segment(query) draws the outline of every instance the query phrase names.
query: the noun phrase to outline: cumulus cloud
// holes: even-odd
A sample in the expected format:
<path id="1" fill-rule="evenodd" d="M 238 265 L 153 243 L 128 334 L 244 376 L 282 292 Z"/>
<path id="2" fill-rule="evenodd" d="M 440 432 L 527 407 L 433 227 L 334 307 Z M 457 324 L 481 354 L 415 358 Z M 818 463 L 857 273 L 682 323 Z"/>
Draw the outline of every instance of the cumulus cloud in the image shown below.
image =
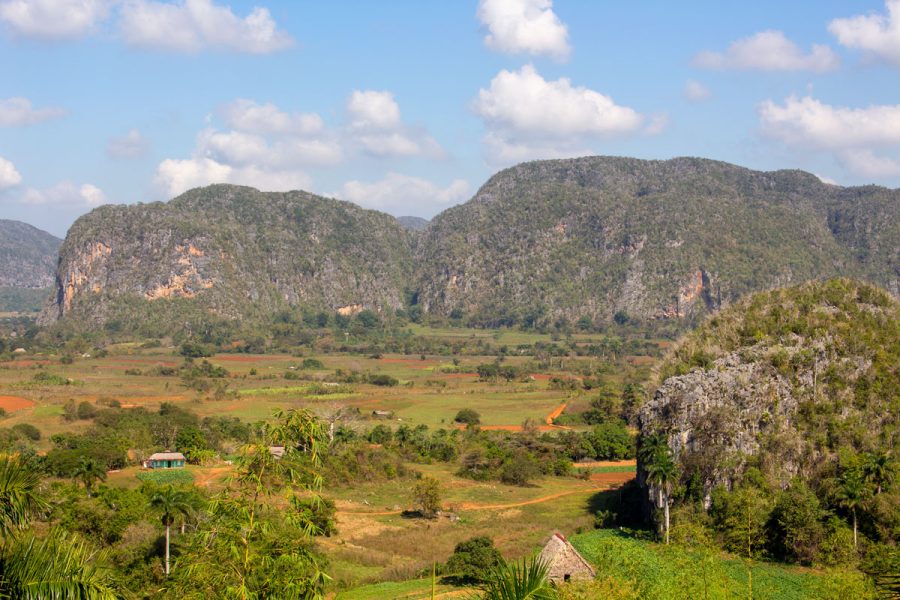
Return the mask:
<path id="1" fill-rule="evenodd" d="M 864 50 L 872 56 L 896 66 L 900 66 L 900 0 L 886 0 L 887 15 L 877 14 L 861 15 L 833 20 L 829 25 L 829 31 L 837 38 L 839 43 L 847 47 Z"/>
<path id="2" fill-rule="evenodd" d="M 29 125 L 34 124 L 51 119 L 63 116 L 65 113 L 64 109 L 54 107 L 35 109 L 30 100 L 22 97 L 12 97 L 0 100 L 0 127 L 11 127 Z"/>
<path id="3" fill-rule="evenodd" d="M 433 158 L 442 158 L 445 153 L 438 143 L 422 129 L 411 127 L 403 123 L 399 105 L 390 91 L 356 90 L 348 98 L 346 107 L 348 119 L 347 135 L 352 142 L 360 146 L 365 153 L 378 157 L 405 156 L 423 156 Z"/>
<path id="4" fill-rule="evenodd" d="M 689 101 L 697 103 L 705 101 L 712 97 L 711 91 L 701 83 L 695 80 L 688 80 L 685 85 L 683 92 L 684 97 Z"/>
<path id="5" fill-rule="evenodd" d="M 196 52 L 206 49 L 214 49 L 256 54 L 266 54 L 282 50 L 292 46 L 294 42 L 290 35 L 279 29 L 267 8 L 255 7 L 248 16 L 242 18 L 234 14 L 229 7 L 217 5 L 210 0 L 184 0 L 176 4 L 165 3 L 152 0 L 128 0 L 121 9 L 120 30 L 123 37 L 127 43 L 135 46 L 181 52 Z"/>
<path id="6" fill-rule="evenodd" d="M 48 39 L 71 39 L 81 37 L 90 33 L 103 21 L 108 17 L 110 8 L 113 3 L 111 0 L 2 0 L 0 4 L 0 19 L 13 34 L 18 36 Z"/>
<path id="7" fill-rule="evenodd" d="M 282 111 L 275 105 L 271 103 L 261 104 L 249 99 L 238 99 L 222 107 L 221 111 L 226 123 L 231 127 L 237 130 L 261 134 L 299 134 L 303 135 L 318 133 L 324 129 L 324 124 L 320 116 L 314 113 L 290 113 Z"/>
<path id="8" fill-rule="evenodd" d="M 195 157 L 182 160 L 166 159 L 158 167 L 155 179 L 156 185 L 170 196 L 176 196 L 190 189 L 215 183 L 229 183 L 254 187 L 263 191 L 286 191 L 309 188 L 311 180 L 307 174 L 299 171 L 275 170 L 266 170 L 254 165 L 239 167 L 221 163 L 206 157 Z"/>
<path id="9" fill-rule="evenodd" d="M 852 149 L 842 152 L 837 159 L 850 171 L 860 176 L 873 179 L 887 179 L 900 177 L 900 158 L 875 155 L 873 151 L 866 149 Z"/>
<path id="10" fill-rule="evenodd" d="M 441 187 L 428 180 L 391 172 L 381 180 L 370 182 L 354 180 L 346 182 L 339 191 L 330 195 L 353 202 L 367 208 L 372 208 L 384 211 L 406 214 L 410 212 L 416 212 L 423 207 L 439 207 L 460 202 L 470 195 L 470 187 L 467 181 L 460 179 L 455 180 L 445 187 Z"/>
<path id="11" fill-rule="evenodd" d="M 876 145 L 900 144 L 900 105 L 875 105 L 864 108 L 833 107 L 809 96 L 801 98 L 790 96 L 782 106 L 768 100 L 759 105 L 759 113 L 764 132 L 769 135 L 791 144 L 830 149 Z"/>
<path id="12" fill-rule="evenodd" d="M 128 133 L 123 136 L 111 138 L 107 144 L 107 153 L 110 157 L 117 158 L 138 158 L 144 156 L 150 145 L 138 129 L 131 129 Z"/>
<path id="13" fill-rule="evenodd" d="M 19 200 L 23 204 L 37 206 L 43 206 L 59 208 L 92 208 L 105 204 L 107 200 L 102 190 L 91 184 L 86 183 L 79 186 L 69 181 L 63 181 L 49 188 L 42 189 L 28 188 Z"/>
<path id="14" fill-rule="evenodd" d="M 22 178 L 12 162 L 0 156 L 0 191 L 2 191 L 13 187 L 21 183 Z"/>
<path id="15" fill-rule="evenodd" d="M 789 145 L 831 152 L 844 167 L 858 176 L 873 178 L 886 178 L 900 176 L 900 158 L 895 156 L 900 144 L 900 105 L 875 105 L 863 108 L 834 107 L 811 97 L 798 98 L 791 95 L 782 106 L 769 100 L 759 105 L 759 113 L 763 134 L 782 141 Z M 874 148 L 881 148 L 888 156 L 875 154 Z"/>
<path id="16" fill-rule="evenodd" d="M 811 51 L 807 54 L 780 31 L 767 30 L 733 42 L 724 53 L 705 51 L 696 55 L 693 62 L 695 66 L 707 69 L 733 70 L 790 71 L 803 71 L 824 72 L 833 70 L 839 67 L 840 61 L 836 53 L 827 46 L 816 44 L 812 46 Z"/>
<path id="17" fill-rule="evenodd" d="M 583 154 L 588 140 L 638 132 L 646 122 L 647 118 L 631 108 L 616 104 L 611 97 L 585 87 L 575 86 L 566 78 L 550 81 L 545 80 L 530 64 L 516 71 L 503 70 L 495 76 L 488 89 L 481 89 L 473 103 L 473 110 L 484 120 L 488 130 L 485 141 L 489 156 L 499 162 L 508 162 L 512 159 L 564 157 Z M 648 133 L 656 133 L 664 123 L 654 120 Z"/>
<path id="18" fill-rule="evenodd" d="M 566 60 L 572 51 L 568 41 L 568 31 L 566 26 L 552 10 L 552 0 L 481 0 L 477 10 L 477 16 L 488 32 L 484 39 L 485 45 L 500 52 L 513 54 L 522 53 L 551 56 L 559 60 Z"/>

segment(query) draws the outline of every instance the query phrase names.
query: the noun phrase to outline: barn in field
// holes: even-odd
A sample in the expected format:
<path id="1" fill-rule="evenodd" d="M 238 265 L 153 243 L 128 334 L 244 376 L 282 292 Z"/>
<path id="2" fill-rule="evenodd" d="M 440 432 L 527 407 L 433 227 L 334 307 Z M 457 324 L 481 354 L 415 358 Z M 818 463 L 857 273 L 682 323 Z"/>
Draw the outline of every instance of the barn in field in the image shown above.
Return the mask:
<path id="1" fill-rule="evenodd" d="M 540 553 L 540 558 L 548 567 L 548 579 L 554 583 L 561 583 L 571 581 L 594 579 L 595 575 L 593 567 L 587 562 L 561 533 L 556 532 L 549 539 Z"/>

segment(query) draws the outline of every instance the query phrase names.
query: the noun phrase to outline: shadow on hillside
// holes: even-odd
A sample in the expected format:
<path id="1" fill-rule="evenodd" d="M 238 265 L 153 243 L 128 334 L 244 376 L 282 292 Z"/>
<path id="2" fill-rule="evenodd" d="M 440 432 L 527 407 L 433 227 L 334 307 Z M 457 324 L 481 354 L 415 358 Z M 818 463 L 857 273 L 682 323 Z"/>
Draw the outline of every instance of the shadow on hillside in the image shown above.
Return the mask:
<path id="1" fill-rule="evenodd" d="M 643 502 L 642 491 L 636 481 L 632 480 L 617 488 L 600 491 L 590 496 L 586 502 L 586 510 L 596 518 L 595 526 L 605 528 L 623 527 L 632 528 L 644 528 L 649 526 L 643 511 Z"/>

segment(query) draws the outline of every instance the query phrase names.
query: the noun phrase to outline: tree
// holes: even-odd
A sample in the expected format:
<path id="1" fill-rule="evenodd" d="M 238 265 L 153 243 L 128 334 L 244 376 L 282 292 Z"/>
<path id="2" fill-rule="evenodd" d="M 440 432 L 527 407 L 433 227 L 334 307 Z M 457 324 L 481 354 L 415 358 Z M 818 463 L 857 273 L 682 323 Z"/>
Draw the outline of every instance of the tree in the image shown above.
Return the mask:
<path id="1" fill-rule="evenodd" d="M 670 508 L 672 488 L 676 479 L 677 468 L 670 448 L 666 443 L 660 444 L 658 439 L 653 439 L 652 453 L 649 451 L 644 454 L 644 468 L 647 474 L 647 481 L 657 489 L 659 504 L 664 508 L 664 525 L 665 543 L 669 544 L 670 514 Z"/>
<path id="2" fill-rule="evenodd" d="M 16 455 L 0 455 L 0 535 L 7 538 L 14 530 L 24 527 L 32 517 L 46 509 L 48 505 L 39 491 L 40 478 L 36 470 L 30 468 Z"/>
<path id="3" fill-rule="evenodd" d="M 157 491 L 151 498 L 149 505 L 161 513 L 161 520 L 165 528 L 165 573 L 168 577 L 170 571 L 170 528 L 178 514 L 186 516 L 190 513 L 192 507 L 188 493 L 182 490 L 177 490 L 169 485 Z"/>
<path id="4" fill-rule="evenodd" d="M 435 478 L 427 476 L 417 482 L 413 491 L 414 498 L 423 515 L 432 519 L 441 508 L 441 493 L 440 482 Z"/>
<path id="5" fill-rule="evenodd" d="M 37 472 L 18 456 L 1 455 L 0 460 L 0 550 L 0 597 L 33 600 L 48 598 L 81 598 L 87 600 L 112 600 L 118 597 L 115 581 L 110 571 L 103 567 L 105 556 L 91 553 L 83 542 L 76 537 L 54 528 L 42 541 L 32 535 L 18 536 L 17 531 L 27 526 L 31 519 L 47 507 L 39 491 L 40 479 Z"/>
<path id="6" fill-rule="evenodd" d="M 452 578 L 462 583 L 478 583 L 486 580 L 490 574 L 492 570 L 502 566 L 504 561 L 500 553 L 494 546 L 492 539 L 486 536 L 478 536 L 457 544 L 446 565 L 447 570 Z"/>
<path id="7" fill-rule="evenodd" d="M 869 454 L 865 455 L 862 467 L 863 471 L 863 477 L 869 485 L 875 488 L 875 495 L 881 494 L 884 488 L 890 486 L 894 479 L 896 466 L 887 452 L 878 454 Z"/>
<path id="8" fill-rule="evenodd" d="M 459 410 L 454 419 L 455 422 L 470 425 L 476 425 L 480 423 L 480 414 L 472 408 L 465 408 L 460 410 Z"/>
<path id="9" fill-rule="evenodd" d="M 88 497 L 90 497 L 93 486 L 97 481 L 105 481 L 107 477 L 106 470 L 97 460 L 87 457 L 80 457 L 79 462 L 73 473 L 73 478 L 80 481 L 85 487 Z"/>
<path id="10" fill-rule="evenodd" d="M 555 600 L 556 594 L 547 578 L 549 566 L 536 556 L 529 559 L 523 559 L 521 563 L 506 563 L 492 571 L 485 584 L 482 599 L 487 600 Z"/>
<path id="11" fill-rule="evenodd" d="M 865 503 L 869 495 L 864 476 L 862 470 L 855 468 L 844 469 L 836 481 L 835 498 L 840 506 L 850 512 L 852 520 L 854 548 L 858 547 L 858 533 L 857 512 Z"/>
<path id="12" fill-rule="evenodd" d="M 215 597 L 239 598 L 244 600 L 267 598 L 301 599 L 322 597 L 328 577 L 322 570 L 323 559 L 314 551 L 312 540 L 319 528 L 310 519 L 309 512 L 300 510 L 285 511 L 272 498 L 314 497 L 322 487 L 321 454 L 327 443 L 327 434 L 323 425 L 309 410 L 275 411 L 275 421 L 261 426 L 256 438 L 242 448 L 235 462 L 235 470 L 226 488 L 210 502 L 198 535 L 188 539 L 190 545 L 176 560 L 166 588 L 173 598 Z M 272 446 L 285 447 L 279 459 L 268 450 Z"/>

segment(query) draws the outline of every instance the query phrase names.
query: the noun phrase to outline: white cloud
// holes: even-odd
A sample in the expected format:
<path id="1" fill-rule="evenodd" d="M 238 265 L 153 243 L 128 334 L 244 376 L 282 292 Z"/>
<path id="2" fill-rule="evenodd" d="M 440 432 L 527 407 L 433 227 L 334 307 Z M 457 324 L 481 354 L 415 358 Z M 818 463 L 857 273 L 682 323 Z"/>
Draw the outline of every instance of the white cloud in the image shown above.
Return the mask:
<path id="1" fill-rule="evenodd" d="M 23 204 L 37 206 L 44 206 L 60 208 L 70 207 L 79 208 L 92 208 L 107 203 L 105 195 L 98 187 L 86 183 L 79 186 L 69 181 L 63 181 L 50 188 L 42 189 L 28 188 L 19 201 Z"/>
<path id="2" fill-rule="evenodd" d="M 552 0 L 481 0 L 477 10 L 477 17 L 488 30 L 483 42 L 489 47 L 502 53 L 525 53 L 533 55 L 546 55 L 561 60 L 567 59 L 572 49 L 569 44 L 567 27 L 552 10 Z"/>
<path id="3" fill-rule="evenodd" d="M 900 66 L 900 0 L 886 0 L 885 4 L 888 15 L 877 14 L 861 15 L 833 20 L 828 27 L 829 31 L 838 39 L 839 43 L 847 47 L 860 49 L 869 53 L 873 56 L 896 66 Z"/>
<path id="4" fill-rule="evenodd" d="M 279 139 L 271 143 L 263 136 L 238 131 L 220 132 L 213 129 L 207 129 L 200 133 L 195 154 L 234 166 L 245 166 L 256 165 L 262 168 L 285 168 L 301 166 L 325 166 L 339 163 L 343 158 L 343 151 L 336 140 L 299 137 Z"/>
<path id="5" fill-rule="evenodd" d="M 0 156 L 0 191 L 8 189 L 17 185 L 22 182 L 22 178 L 12 162 Z"/>
<path id="6" fill-rule="evenodd" d="M 875 105 L 863 108 L 834 107 L 808 96 L 801 98 L 790 96 L 782 107 L 768 99 L 759 106 L 759 113 L 764 132 L 768 135 L 792 144 L 831 149 L 877 145 L 900 144 L 900 105 Z"/>
<path id="7" fill-rule="evenodd" d="M 210 158 L 198 157 L 184 160 L 166 159 L 158 167 L 155 180 L 156 185 L 170 197 L 176 196 L 190 189 L 215 183 L 227 183 L 251 186 L 264 191 L 287 191 L 299 189 L 309 189 L 311 181 L 308 175 L 299 171 L 283 171 L 263 169 L 254 165 L 238 167 L 220 163 Z"/>
<path id="8" fill-rule="evenodd" d="M 388 91 L 356 90 L 351 95 L 347 102 L 347 110 L 351 120 L 351 127 L 365 129 L 392 129 L 397 127 L 401 124 L 400 109 L 392 94 Z"/>
<path id="9" fill-rule="evenodd" d="M 256 7 L 244 18 L 235 15 L 228 6 L 217 6 L 210 0 L 184 0 L 176 4 L 165 3 L 152 0 L 129 0 L 122 6 L 120 24 L 121 33 L 127 43 L 136 46 L 182 52 L 196 52 L 206 49 L 214 49 L 257 54 L 267 54 L 288 48 L 295 43 L 286 32 L 279 30 L 268 9 Z"/>
<path id="10" fill-rule="evenodd" d="M 788 71 L 805 71 L 822 72 L 834 70 L 839 67 L 840 61 L 836 53 L 827 46 L 814 44 L 809 54 L 804 54 L 803 50 L 785 36 L 783 32 L 774 30 L 767 30 L 733 42 L 724 53 L 705 51 L 698 54 L 693 61 L 695 66 L 707 69 L 735 70 Z"/>
<path id="11" fill-rule="evenodd" d="M 548 82 L 529 64 L 516 71 L 502 71 L 493 78 L 489 89 L 481 89 L 473 104 L 473 109 L 485 122 L 488 129 L 485 142 L 490 159 L 502 163 L 529 158 L 551 158 L 582 155 L 588 146 L 587 140 L 638 132 L 647 119 L 634 109 L 616 104 L 611 97 L 587 88 L 573 86 L 568 78 Z M 654 119 L 647 133 L 657 133 L 664 122 Z"/>
<path id="12" fill-rule="evenodd" d="M 900 143 L 900 105 L 875 105 L 864 108 L 835 107 L 810 97 L 799 98 L 792 96 L 785 100 L 784 106 L 768 100 L 758 107 L 763 134 L 791 145 L 809 149 L 829 151 L 848 170 L 857 176 L 869 178 L 885 178 L 900 177 L 900 157 L 896 156 Z M 872 148 L 880 148 L 889 155 L 877 155 Z"/>
<path id="13" fill-rule="evenodd" d="M 107 154 L 114 158 L 138 158 L 144 155 L 149 148 L 149 144 L 138 129 L 131 129 L 128 133 L 123 136 L 110 138 L 107 144 Z"/>
<path id="14" fill-rule="evenodd" d="M 446 155 L 439 144 L 422 129 L 408 126 L 403 123 L 399 105 L 390 91 L 355 90 L 348 99 L 346 108 L 349 121 L 347 136 L 368 154 L 379 157 L 404 156 L 424 156 L 432 158 L 441 158 Z"/>
<path id="15" fill-rule="evenodd" d="M 9 127 L 29 125 L 55 118 L 63 116 L 66 112 L 62 109 L 53 107 L 37 109 L 33 107 L 31 101 L 22 97 L 12 97 L 6 99 L 0 100 L 0 127 Z"/>
<path id="16" fill-rule="evenodd" d="M 834 179 L 827 176 L 822 175 L 814 173 L 815 176 L 822 182 L 829 185 L 839 185 L 837 181 Z"/>
<path id="17" fill-rule="evenodd" d="M 438 207 L 457 203 L 467 198 L 470 193 L 470 187 L 467 181 L 460 179 L 455 180 L 445 187 L 440 187 L 432 182 L 424 179 L 391 172 L 379 181 L 365 182 L 354 180 L 346 182 L 339 191 L 330 195 L 351 201 L 364 207 L 397 213 L 419 212 L 423 206 Z"/>
<path id="18" fill-rule="evenodd" d="M 900 178 L 900 158 L 875 155 L 870 149 L 850 149 L 840 153 L 838 159 L 846 168 L 855 174 L 864 177 L 874 179 Z"/>
<path id="19" fill-rule="evenodd" d="M 99 23 L 107 19 L 112 0 L 0 0 L 0 19 L 15 35 L 47 39 L 71 39 L 81 37 L 93 31 Z"/>
<path id="20" fill-rule="evenodd" d="M 695 102 L 696 103 L 706 101 L 712 97 L 711 91 L 701 83 L 695 80 L 688 80 L 685 85 L 683 93 L 684 97 L 691 102 Z"/>
<path id="21" fill-rule="evenodd" d="M 304 135 L 318 133 L 324 129 L 324 124 L 320 116 L 314 113 L 289 113 L 282 111 L 276 106 L 270 103 L 260 104 L 252 100 L 244 99 L 238 99 L 222 107 L 221 111 L 227 124 L 232 128 L 242 131 L 260 134 L 299 134 Z"/>

